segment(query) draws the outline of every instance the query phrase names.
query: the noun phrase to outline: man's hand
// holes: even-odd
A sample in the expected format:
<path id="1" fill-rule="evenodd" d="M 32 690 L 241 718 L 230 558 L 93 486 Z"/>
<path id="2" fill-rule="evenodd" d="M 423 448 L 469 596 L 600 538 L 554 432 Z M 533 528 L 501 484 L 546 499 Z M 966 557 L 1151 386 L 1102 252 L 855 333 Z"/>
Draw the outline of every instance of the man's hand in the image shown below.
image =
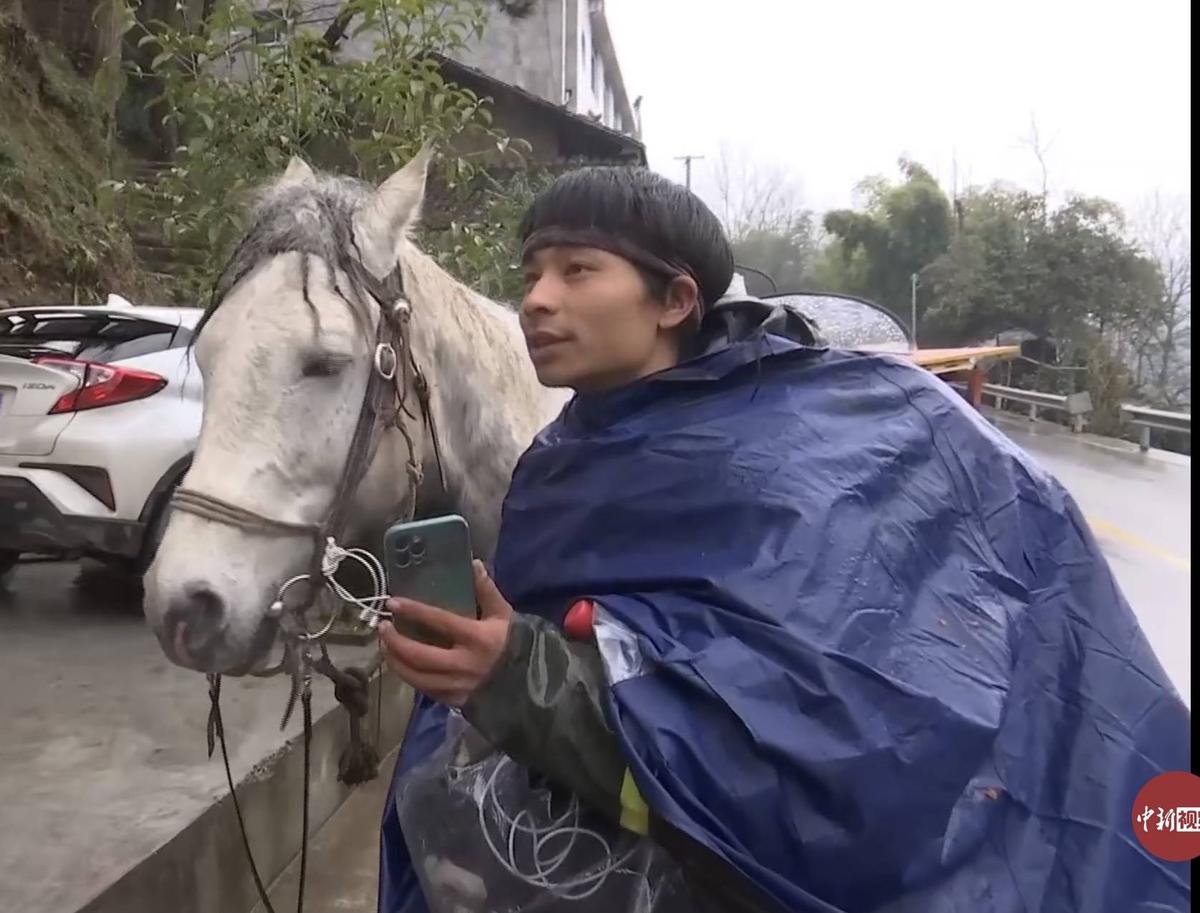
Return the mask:
<path id="1" fill-rule="evenodd" d="M 378 631 L 381 647 L 390 666 L 402 680 L 441 703 L 457 708 L 462 707 L 474 692 L 491 674 L 505 647 L 513 611 L 488 575 L 481 562 L 474 561 L 476 599 L 481 612 L 481 619 L 467 619 L 442 609 L 405 599 L 390 599 L 386 605 L 396 618 L 419 624 L 445 641 L 448 646 L 433 646 L 404 636 L 388 621 L 381 622 Z"/>

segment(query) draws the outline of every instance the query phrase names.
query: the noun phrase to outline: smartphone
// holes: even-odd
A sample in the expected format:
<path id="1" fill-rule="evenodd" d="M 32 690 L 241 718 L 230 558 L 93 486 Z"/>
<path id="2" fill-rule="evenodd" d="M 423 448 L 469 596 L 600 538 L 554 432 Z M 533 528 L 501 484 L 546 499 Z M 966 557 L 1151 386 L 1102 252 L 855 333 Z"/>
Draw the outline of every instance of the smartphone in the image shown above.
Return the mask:
<path id="1" fill-rule="evenodd" d="M 396 524 L 387 530 L 384 537 L 383 555 L 388 577 L 390 595 L 418 601 L 469 618 L 477 618 L 474 577 L 469 529 L 465 519 L 456 514 Z M 429 643 L 444 645 L 436 635 L 400 619 L 394 619 L 395 628 L 408 636 Z"/>

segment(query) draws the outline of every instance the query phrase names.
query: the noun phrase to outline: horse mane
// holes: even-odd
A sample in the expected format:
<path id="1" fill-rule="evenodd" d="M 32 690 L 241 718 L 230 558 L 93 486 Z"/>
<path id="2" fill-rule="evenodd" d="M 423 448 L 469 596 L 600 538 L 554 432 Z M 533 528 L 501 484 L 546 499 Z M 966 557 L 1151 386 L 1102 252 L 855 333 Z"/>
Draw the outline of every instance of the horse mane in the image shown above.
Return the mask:
<path id="1" fill-rule="evenodd" d="M 309 297 L 309 281 L 314 262 L 325 271 L 329 285 L 351 306 L 357 319 L 370 321 L 369 294 L 356 279 L 363 256 L 355 239 L 356 216 L 376 190 L 371 184 L 356 178 L 317 172 L 312 179 L 297 181 L 281 176 L 263 185 L 256 193 L 250 211 L 250 226 L 228 261 L 214 287 L 211 301 L 196 334 L 231 290 L 261 264 L 279 255 L 298 253 L 304 299 L 315 314 L 315 307 Z M 451 276 L 429 255 L 408 239 L 401 245 L 400 258 L 408 297 L 415 296 L 438 302 L 438 320 L 448 328 L 454 326 L 465 345 L 466 362 L 455 365 L 452 372 L 470 371 L 481 356 L 502 376 L 515 381 L 526 372 L 524 348 L 513 309 L 483 296 Z M 454 358 L 442 345 L 437 347 L 441 356 Z"/>
<path id="2" fill-rule="evenodd" d="M 250 226 L 233 252 L 215 283 L 202 326 L 232 289 L 262 263 L 282 254 L 299 253 L 304 298 L 311 308 L 309 276 L 313 259 L 324 266 L 330 286 L 352 305 L 366 307 L 366 291 L 356 279 L 355 261 L 362 261 L 354 233 L 355 215 L 373 192 L 372 186 L 358 179 L 343 176 L 320 174 L 313 181 L 297 182 L 278 178 L 262 186 L 257 192 L 250 209 Z M 344 289 L 338 281 L 339 273 L 351 285 Z"/>
<path id="3" fill-rule="evenodd" d="M 250 209 L 250 226 L 233 252 L 213 288 L 211 299 L 198 331 L 232 289 L 262 263 L 282 254 L 299 253 L 304 300 L 313 308 L 309 295 L 309 280 L 313 259 L 324 268 L 329 285 L 354 308 L 357 317 L 369 315 L 368 293 L 355 278 L 361 274 L 354 266 L 362 261 L 362 253 L 355 239 L 355 217 L 376 189 L 371 184 L 355 178 L 317 172 L 313 180 L 298 182 L 279 177 L 259 187 Z M 401 259 L 409 280 L 416 280 L 419 285 L 436 286 L 438 294 L 458 301 L 475 320 L 483 321 L 482 331 L 487 335 L 489 318 L 512 315 L 512 309 L 480 295 L 445 272 L 410 240 L 404 245 Z M 339 285 L 339 274 L 351 285 L 348 289 Z"/>

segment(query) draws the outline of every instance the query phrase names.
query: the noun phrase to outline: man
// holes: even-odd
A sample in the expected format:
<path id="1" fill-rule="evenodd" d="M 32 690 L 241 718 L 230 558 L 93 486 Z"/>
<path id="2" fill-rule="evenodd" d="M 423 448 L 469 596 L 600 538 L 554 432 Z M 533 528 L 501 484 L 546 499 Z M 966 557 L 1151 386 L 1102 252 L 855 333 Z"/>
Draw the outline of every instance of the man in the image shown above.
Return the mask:
<path id="1" fill-rule="evenodd" d="M 824 349 L 800 315 L 747 298 L 721 299 L 733 274 L 731 250 L 715 217 L 693 194 L 649 172 L 613 168 L 566 174 L 534 202 L 521 227 L 526 288 L 520 316 L 538 377 L 578 394 L 521 458 L 506 500 L 492 580 L 477 567 L 480 619 L 473 621 L 399 599 L 396 615 L 434 630 L 452 647 L 429 647 L 382 625 L 381 642 L 393 669 L 425 696 L 398 766 L 393 795 L 442 736 L 445 707 L 455 708 L 494 747 L 578 797 L 588 809 L 664 848 L 683 870 L 693 910 L 1085 911 L 1188 909 L 1188 872 L 1144 854 L 1129 831 L 1134 794 L 1154 773 L 1188 767 L 1188 714 L 1148 646 L 1074 503 L 1060 486 L 931 376 L 896 357 Z M 425 910 L 390 800 L 384 828 L 380 907 L 385 912 Z"/>

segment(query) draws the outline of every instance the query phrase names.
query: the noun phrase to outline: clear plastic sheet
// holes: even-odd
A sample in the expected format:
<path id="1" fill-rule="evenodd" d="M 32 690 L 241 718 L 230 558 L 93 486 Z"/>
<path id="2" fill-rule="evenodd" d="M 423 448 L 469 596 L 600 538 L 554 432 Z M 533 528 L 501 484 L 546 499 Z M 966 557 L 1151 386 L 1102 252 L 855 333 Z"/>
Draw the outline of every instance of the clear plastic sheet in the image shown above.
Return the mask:
<path id="1" fill-rule="evenodd" d="M 448 725 L 446 741 L 432 757 L 406 775 L 397 795 L 397 812 L 430 913 L 557 913 L 683 913 L 692 909 L 679 867 L 657 844 L 582 808 L 575 796 L 553 786 L 486 743 L 459 715 L 453 714 Z"/>

